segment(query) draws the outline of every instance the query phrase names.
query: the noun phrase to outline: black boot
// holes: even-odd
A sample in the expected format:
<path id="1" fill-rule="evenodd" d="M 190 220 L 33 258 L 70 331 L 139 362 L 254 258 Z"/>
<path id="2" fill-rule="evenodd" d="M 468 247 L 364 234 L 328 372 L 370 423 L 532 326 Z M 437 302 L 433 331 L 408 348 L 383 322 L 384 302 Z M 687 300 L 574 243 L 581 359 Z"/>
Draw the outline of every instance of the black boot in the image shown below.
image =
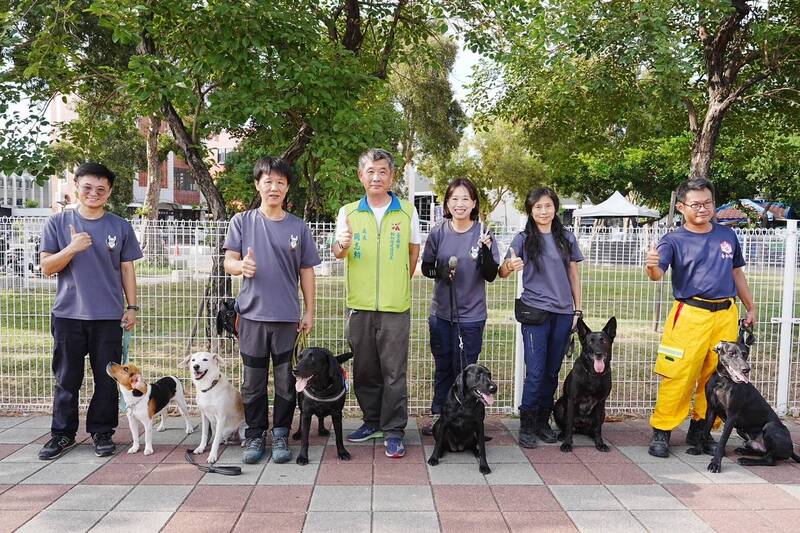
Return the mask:
<path id="1" fill-rule="evenodd" d="M 520 410 L 520 424 L 519 445 L 524 448 L 535 448 L 537 443 L 534 431 L 535 421 L 535 412 L 527 410 Z"/>
<path id="2" fill-rule="evenodd" d="M 702 438 L 706 422 L 704 418 L 699 420 L 691 420 L 686 437 L 686 444 L 690 446 L 697 446 L 701 439 Z M 713 438 L 709 432 L 703 445 L 703 453 L 710 455 L 715 454 L 717 443 Z"/>
<path id="3" fill-rule="evenodd" d="M 669 455 L 669 449 L 670 431 L 666 431 L 657 429 L 654 429 L 652 438 L 649 446 L 648 453 L 653 456 L 661 458 L 667 458 Z"/>
<path id="4" fill-rule="evenodd" d="M 557 438 L 549 423 L 550 414 L 550 410 L 542 409 L 544 410 L 533 411 L 535 423 L 534 430 L 534 434 L 545 443 L 549 443 L 551 444 L 557 442 Z"/>

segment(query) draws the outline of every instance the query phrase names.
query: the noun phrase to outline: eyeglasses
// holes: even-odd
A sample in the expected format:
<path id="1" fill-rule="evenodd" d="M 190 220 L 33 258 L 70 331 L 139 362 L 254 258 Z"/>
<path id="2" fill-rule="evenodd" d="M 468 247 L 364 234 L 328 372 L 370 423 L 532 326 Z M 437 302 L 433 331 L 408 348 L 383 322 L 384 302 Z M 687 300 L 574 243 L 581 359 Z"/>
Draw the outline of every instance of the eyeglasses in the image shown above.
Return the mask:
<path id="1" fill-rule="evenodd" d="M 696 202 L 689 204 L 682 202 L 685 206 L 689 207 L 693 212 L 699 212 L 701 208 L 703 208 L 710 211 L 714 205 L 714 200 L 710 200 L 705 202 Z"/>

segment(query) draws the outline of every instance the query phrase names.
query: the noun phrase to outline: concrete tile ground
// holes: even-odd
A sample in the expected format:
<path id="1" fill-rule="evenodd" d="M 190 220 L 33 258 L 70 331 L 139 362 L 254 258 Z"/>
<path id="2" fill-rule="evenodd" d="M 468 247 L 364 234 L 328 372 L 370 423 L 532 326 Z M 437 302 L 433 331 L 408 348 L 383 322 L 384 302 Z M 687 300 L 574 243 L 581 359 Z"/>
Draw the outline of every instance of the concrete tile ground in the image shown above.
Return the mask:
<path id="1" fill-rule="evenodd" d="M 775 467 L 740 467 L 731 452 L 724 460 L 722 474 L 707 472 L 708 456 L 686 455 L 682 431 L 674 431 L 672 453 L 665 461 L 646 454 L 650 434 L 646 419 L 605 424 L 604 437 L 612 450 L 605 454 L 595 449 L 589 439 L 577 437 L 572 453 L 562 453 L 556 444 L 526 450 L 517 446 L 518 419 L 492 416 L 487 420 L 489 476 L 480 474 L 477 461 L 471 453 L 447 453 L 436 468 L 425 464 L 434 441 L 419 434 L 415 420 L 407 429 L 407 455 L 402 459 L 386 458 L 382 441 L 347 445 L 352 461 L 338 460 L 333 438 L 313 437 L 307 466 L 273 464 L 268 458 L 258 465 L 243 465 L 243 476 L 229 476 L 203 472 L 185 462 L 184 452 L 198 443 L 199 434 L 185 435 L 180 418 L 167 419 L 168 430 L 157 434 L 153 455 L 127 454 L 131 434 L 123 425 L 115 436 L 120 450 L 111 458 L 97 458 L 85 432 L 77 437 L 83 443 L 52 463 L 37 460 L 40 444 L 48 440 L 49 416 L 0 417 L 0 531 L 84 531 L 247 532 L 268 529 L 273 532 L 440 532 L 486 531 L 497 532 L 651 531 L 686 532 L 727 531 L 797 531 L 800 520 L 800 465 L 784 462 Z M 219 464 L 239 464 L 241 450 L 237 445 L 223 448 Z M 787 420 L 796 442 L 800 440 L 800 423 Z M 360 420 L 345 420 L 346 431 L 359 427 Z"/>

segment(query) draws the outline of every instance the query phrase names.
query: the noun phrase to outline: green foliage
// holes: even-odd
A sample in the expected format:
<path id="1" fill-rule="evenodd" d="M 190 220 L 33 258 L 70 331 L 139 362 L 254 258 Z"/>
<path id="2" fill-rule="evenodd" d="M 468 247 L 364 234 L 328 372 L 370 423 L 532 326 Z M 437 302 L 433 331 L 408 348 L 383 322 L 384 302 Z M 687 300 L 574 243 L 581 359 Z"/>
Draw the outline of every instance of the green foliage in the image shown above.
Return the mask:
<path id="1" fill-rule="evenodd" d="M 469 178 L 476 186 L 479 192 L 481 213 L 484 218 L 494 209 L 505 193 L 512 193 L 517 199 L 519 206 L 523 206 L 525 197 L 530 190 L 546 184 L 546 169 L 537 156 L 526 148 L 524 134 L 519 126 L 503 121 L 497 121 L 470 138 L 465 138 L 456 152 L 443 161 L 435 157 L 428 157 L 420 166 L 420 172 L 433 179 L 435 192 L 443 200 L 447 186 L 452 179 L 463 177 Z"/>
<path id="2" fill-rule="evenodd" d="M 712 0 L 690 3 L 673 0 L 643 0 L 635 2 L 599 2 L 587 0 L 565 0 L 553 3 L 530 0 L 504 4 L 499 20 L 504 29 L 487 38 L 475 37 L 477 46 L 490 49 L 495 61 L 478 68 L 470 96 L 471 107 L 477 110 L 477 122 L 491 122 L 497 116 L 520 121 L 528 137 L 526 144 L 540 155 L 552 173 L 553 180 L 561 189 L 603 200 L 611 191 L 637 189 L 649 202 L 663 207 L 673 185 L 688 174 L 694 132 L 690 132 L 689 109 L 694 109 L 700 126 L 708 106 L 709 77 L 704 48 L 699 36 L 701 26 L 713 35 L 734 11 L 730 1 Z M 800 41 L 800 4 L 792 0 L 747 3 L 751 10 L 744 22 L 747 30 L 735 36 L 743 57 L 748 57 L 732 90 L 766 71 L 771 76 L 750 88 L 728 114 L 719 142 L 711 176 L 725 194 L 755 195 L 773 184 L 773 172 L 754 162 L 762 149 L 754 139 L 768 138 L 778 116 L 790 135 L 797 134 L 798 87 L 800 79 L 796 66 Z"/>

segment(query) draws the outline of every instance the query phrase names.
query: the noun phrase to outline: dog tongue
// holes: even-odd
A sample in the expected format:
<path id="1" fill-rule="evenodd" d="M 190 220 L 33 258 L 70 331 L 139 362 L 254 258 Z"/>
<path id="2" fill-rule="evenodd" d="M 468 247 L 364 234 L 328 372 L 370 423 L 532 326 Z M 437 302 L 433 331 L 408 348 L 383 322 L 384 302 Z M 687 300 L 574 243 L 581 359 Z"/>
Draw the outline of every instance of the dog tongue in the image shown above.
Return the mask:
<path id="1" fill-rule="evenodd" d="M 487 406 L 489 406 L 493 405 L 494 399 L 493 395 L 491 394 L 487 394 L 481 393 L 481 395 Z"/>
<path id="2" fill-rule="evenodd" d="M 295 387 L 297 392 L 302 392 L 306 387 L 308 383 L 312 376 L 308 376 L 310 377 L 301 378 L 297 378 Z"/>
<path id="3" fill-rule="evenodd" d="M 599 374 L 603 373 L 605 368 L 605 364 L 603 360 L 594 359 L 594 368 L 595 372 Z"/>

